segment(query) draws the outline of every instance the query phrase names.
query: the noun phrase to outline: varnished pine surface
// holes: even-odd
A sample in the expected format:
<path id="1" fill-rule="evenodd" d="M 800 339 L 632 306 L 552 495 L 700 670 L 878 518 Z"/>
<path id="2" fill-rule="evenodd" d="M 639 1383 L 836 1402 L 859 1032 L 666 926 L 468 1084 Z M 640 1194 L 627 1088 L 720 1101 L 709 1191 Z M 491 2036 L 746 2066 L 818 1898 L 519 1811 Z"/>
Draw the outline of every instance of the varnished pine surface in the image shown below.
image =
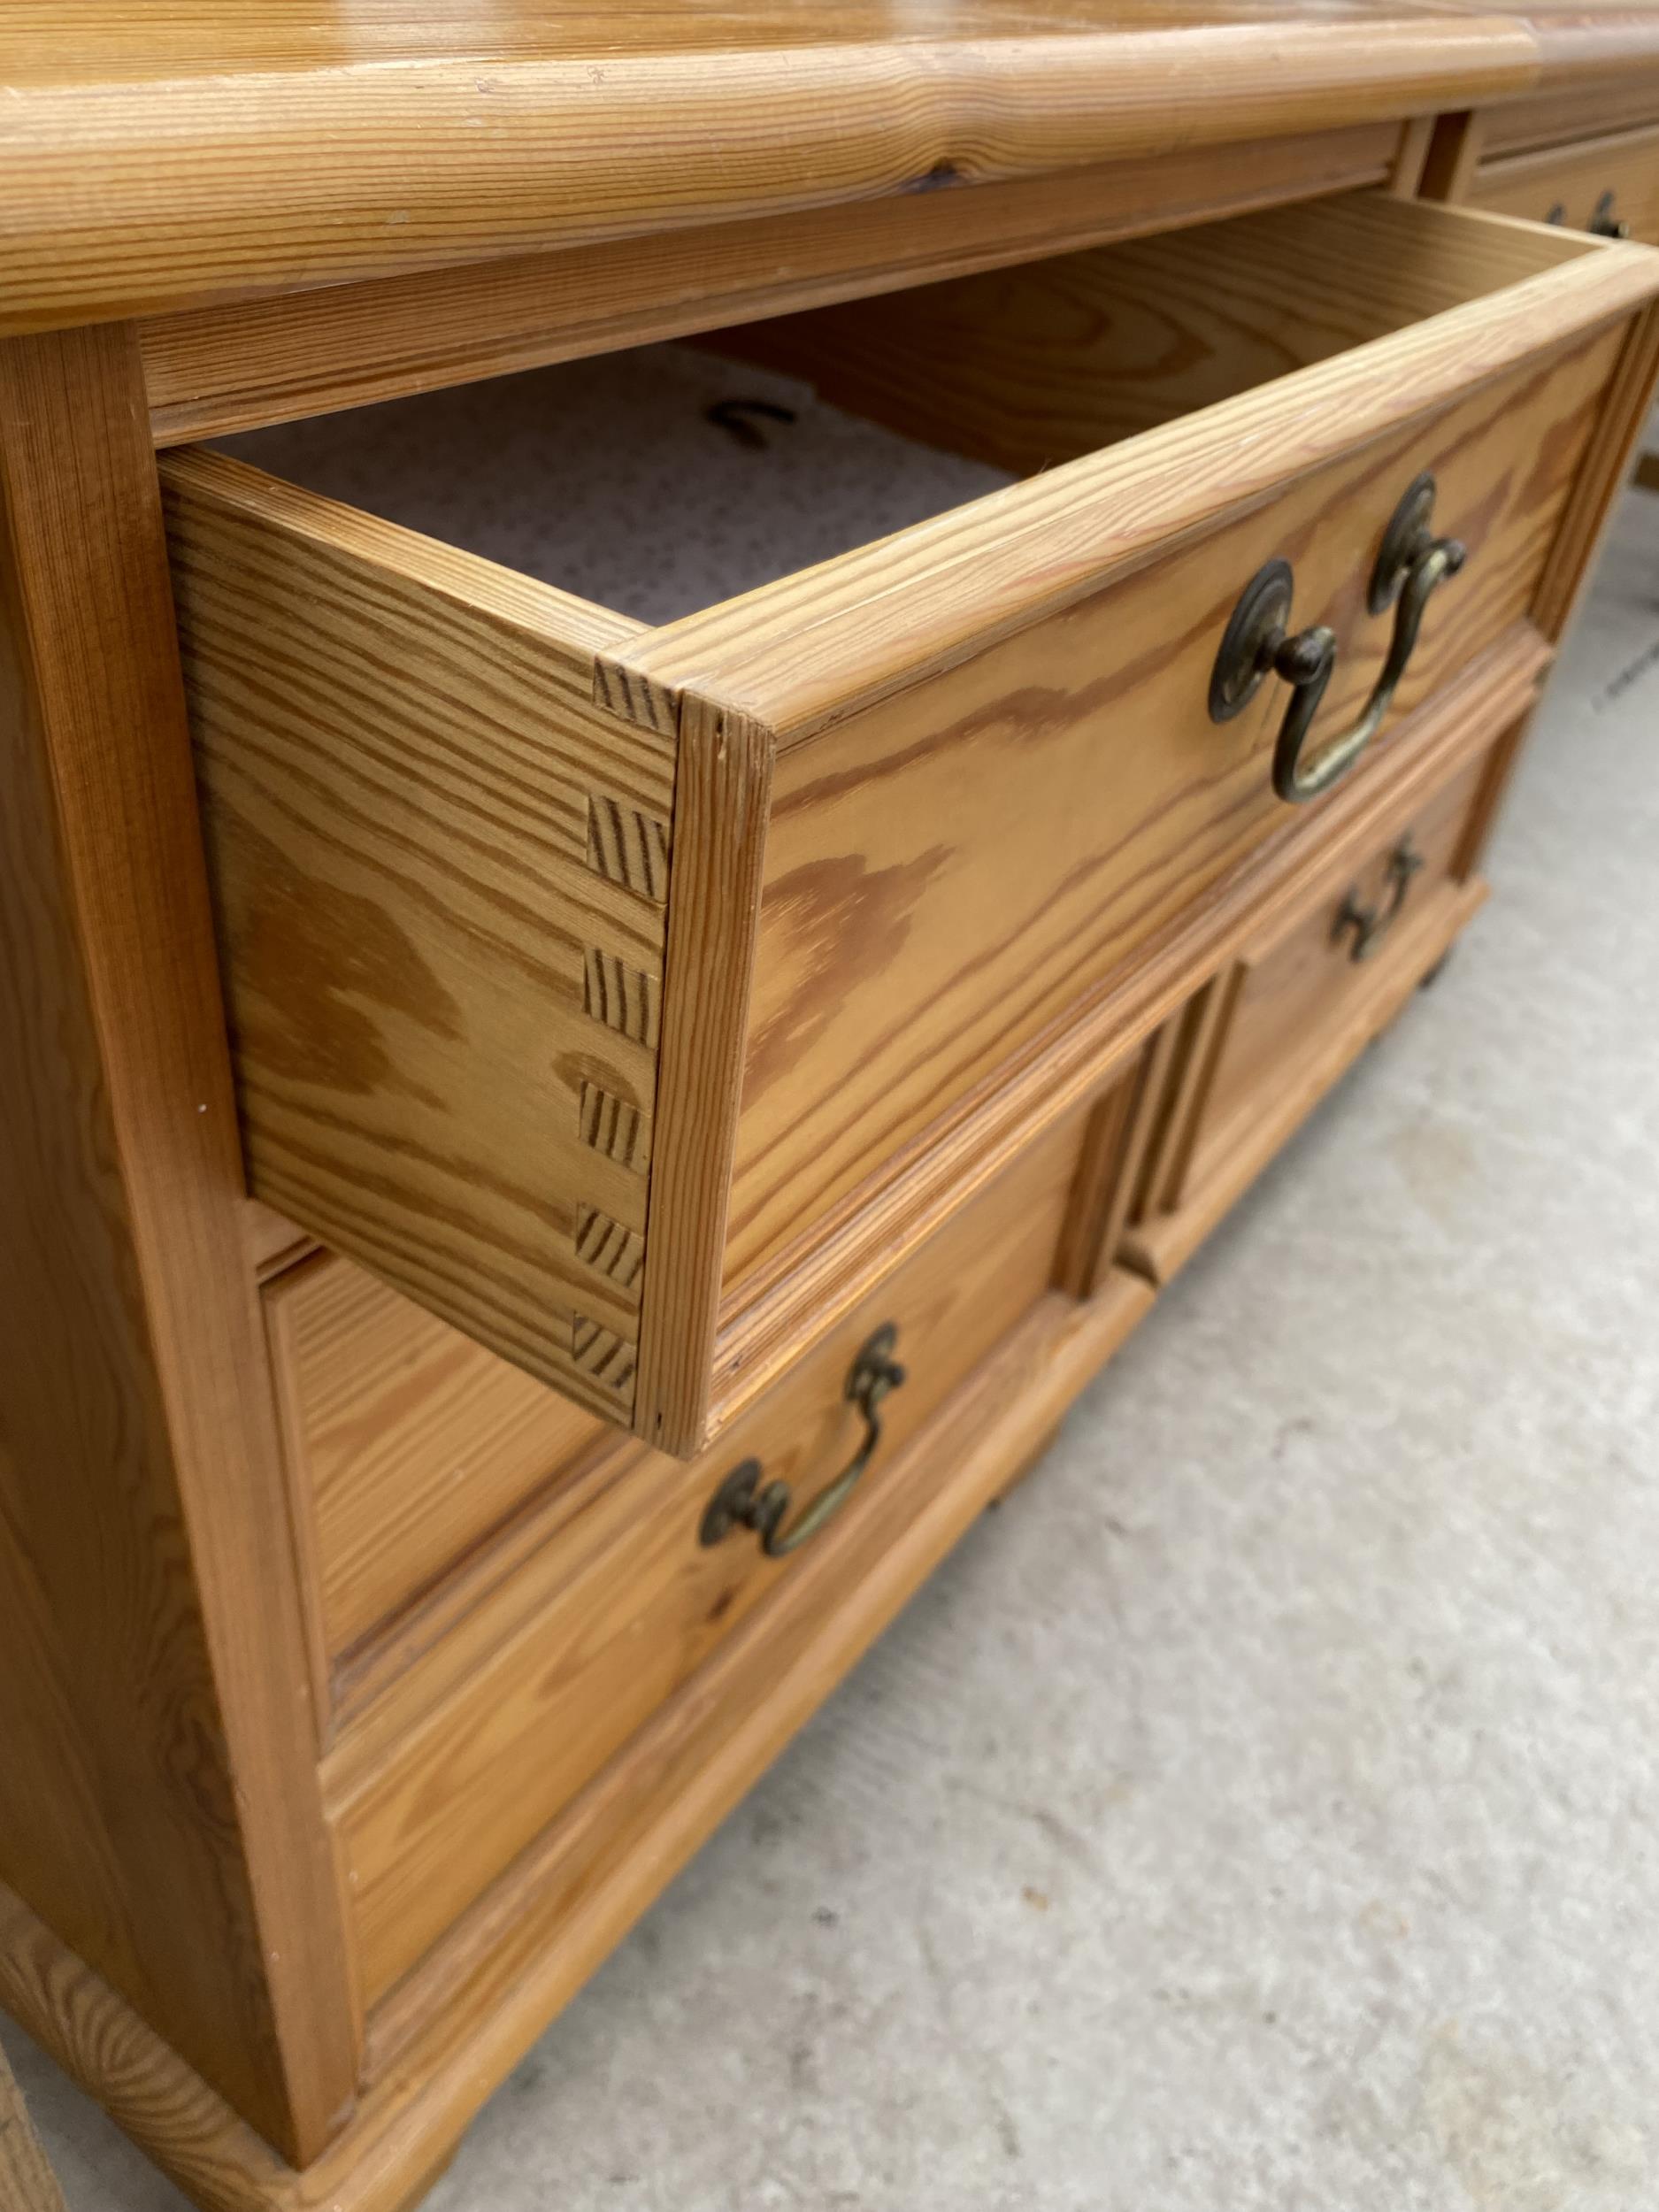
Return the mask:
<path id="1" fill-rule="evenodd" d="M 1291 15 L 1271 0 L 1042 0 L 804 7 L 782 0 L 732 7 L 357 6 L 326 10 L 290 0 L 150 8 L 104 0 L 22 0 L 0 19 L 0 81 L 10 91 L 0 151 L 0 330 L 144 313 L 621 235 L 1072 168 L 1098 161 L 1418 113 L 1527 91 L 1538 79 L 1535 36 L 1501 9 L 1465 13 L 1402 0 L 1302 0 Z"/>
<path id="2" fill-rule="evenodd" d="M 250 1190 L 588 1406 L 625 1422 L 631 1409 L 647 1183 L 631 1145 L 653 1097 L 664 920 L 662 853 L 674 785 L 671 749 L 658 737 L 632 742 L 589 705 L 593 646 L 636 626 L 504 570 L 282 486 L 219 455 L 177 456 L 165 467 L 174 577 L 240 1086 Z M 472 1245 L 457 1256 L 446 1230 L 483 1207 L 494 1225 L 498 1276 Z"/>
<path id="3" fill-rule="evenodd" d="M 1400 152 L 1401 127 L 1387 119 L 1251 144 L 1199 147 L 947 192 L 905 193 L 860 204 L 855 222 L 840 208 L 798 210 L 738 224 L 718 223 L 187 311 L 145 323 L 141 333 L 156 440 L 162 445 L 393 397 L 941 279 L 1129 235 L 1161 232 L 1241 211 L 1384 182 Z"/>
<path id="4" fill-rule="evenodd" d="M 269 1286 L 263 1297 L 296 1515 L 306 1532 L 325 1682 L 337 1663 L 389 1624 L 537 1491 L 611 1432 L 595 1418 L 333 1253 L 319 1253 Z"/>
<path id="5" fill-rule="evenodd" d="M 352 2092 L 355 2055 L 256 1312 L 238 1230 L 239 1163 L 157 496 L 133 334 L 95 330 L 0 347 L 0 1873 L 274 2142 L 308 2156 L 338 2122 Z"/>
<path id="6" fill-rule="evenodd" d="M 1601 214 L 1608 195 L 1611 197 L 1610 219 L 1626 223 L 1632 239 L 1659 244 L 1659 121 L 1648 128 L 1594 139 L 1583 145 L 1546 149 L 1486 164 L 1474 180 L 1469 196 L 1471 204 L 1495 212 L 1541 222 L 1552 219 L 1571 229 L 1586 229 Z"/>
<path id="7" fill-rule="evenodd" d="M 461 1956 L 442 1961 L 443 1978 L 415 1992 L 421 2011 L 382 2023 L 382 2048 L 370 2059 L 374 2077 L 349 2127 L 303 2173 L 286 2166 L 99 1977 L 67 1950 L 14 1893 L 0 1886 L 0 2001 L 206 2212 L 412 2212 L 478 2108 L 541 2031 L 856 1658 L 1151 1305 L 1150 1290 L 1120 1270 L 1087 1306 L 1050 1294 L 910 1447 L 865 1515 L 826 1533 L 795 1566 L 795 1605 L 764 1609 L 735 1632 L 689 1695 L 664 1710 L 503 1885 Z M 396 2029 L 396 2062 L 383 2055 Z"/>
<path id="8" fill-rule="evenodd" d="M 749 1418 L 688 1466 L 647 1455 L 617 1486 L 603 1512 L 581 1517 L 557 1541 L 566 1561 L 565 1582 L 457 1690 L 411 1727 L 423 1693 L 418 1672 L 330 1758 L 326 1786 L 338 1821 L 366 2000 L 372 2006 L 598 1770 L 759 1604 L 789 1604 L 799 1560 L 767 1561 L 747 1532 L 710 1548 L 697 1540 L 702 1510 L 724 1475 L 749 1455 L 791 1487 L 796 1514 L 846 1463 L 860 1438 L 861 1421 L 844 1399 L 845 1379 L 861 1345 L 887 1320 L 896 1323 L 908 1379 L 881 1409 L 882 1440 L 870 1472 L 845 1510 L 849 1524 L 861 1518 L 908 1443 L 1046 1293 L 1065 1217 L 1080 1133 L 1075 1118 L 1045 1137 L 803 1358 Z M 511 1589 L 495 1609 L 511 1620 L 517 1610 Z"/>

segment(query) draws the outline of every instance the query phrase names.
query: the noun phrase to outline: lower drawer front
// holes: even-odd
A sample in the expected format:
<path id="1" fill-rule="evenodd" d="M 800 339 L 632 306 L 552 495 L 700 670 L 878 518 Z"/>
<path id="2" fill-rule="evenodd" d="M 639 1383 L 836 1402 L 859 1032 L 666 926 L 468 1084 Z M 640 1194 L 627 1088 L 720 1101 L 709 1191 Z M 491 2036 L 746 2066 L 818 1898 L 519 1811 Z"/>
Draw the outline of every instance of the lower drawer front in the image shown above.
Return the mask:
<path id="1" fill-rule="evenodd" d="M 1082 1134 L 1075 1120 L 1046 1136 L 889 1279 L 711 1451 L 688 1466 L 656 1453 L 642 1456 L 606 1505 L 607 1544 L 583 1547 L 579 1526 L 552 1540 L 570 1547 L 572 1571 L 549 1603 L 511 1632 L 483 1665 L 390 1748 L 364 1755 L 349 1732 L 327 1766 L 369 2002 L 384 1993 L 760 1601 L 787 1602 L 789 1560 L 764 1557 L 756 1533 L 741 1525 L 712 1545 L 701 1540 L 705 1512 L 721 1480 L 749 1457 L 794 1494 L 783 1535 L 859 1450 L 867 1431 L 846 1389 L 856 1356 L 877 1329 L 892 1323 L 905 1379 L 879 1403 L 880 1445 L 846 1509 L 850 1517 L 880 1485 L 882 1466 L 1044 1294 L 1053 1274 Z"/>
<path id="2" fill-rule="evenodd" d="M 1488 211 L 1659 243 L 1659 127 L 1574 146 L 1558 147 L 1491 163 L 1481 169 L 1471 195 L 1472 203 Z"/>
<path id="3" fill-rule="evenodd" d="M 351 1263 L 330 1253 L 316 1253 L 268 1284 L 263 1295 L 296 1520 L 316 1624 L 314 1635 L 331 1705 L 338 1695 L 343 1671 L 516 1509 L 583 1456 L 614 1442 L 613 1430 Z"/>
<path id="4" fill-rule="evenodd" d="M 1469 874 L 1468 850 L 1494 762 L 1488 751 L 1464 764 L 1367 845 L 1334 854 L 1190 1005 L 1182 1027 L 1162 1130 L 1133 1212 L 1125 1257 L 1156 1281 L 1168 1277 L 1441 955 L 1484 894 Z"/>

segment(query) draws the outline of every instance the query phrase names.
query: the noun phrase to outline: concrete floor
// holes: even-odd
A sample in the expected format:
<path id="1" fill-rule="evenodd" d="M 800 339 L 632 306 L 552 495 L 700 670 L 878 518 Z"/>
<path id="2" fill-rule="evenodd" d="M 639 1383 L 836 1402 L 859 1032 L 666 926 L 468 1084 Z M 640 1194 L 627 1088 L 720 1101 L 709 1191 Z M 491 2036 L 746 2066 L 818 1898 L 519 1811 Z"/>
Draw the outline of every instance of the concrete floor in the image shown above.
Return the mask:
<path id="1" fill-rule="evenodd" d="M 1076 1409 L 1037 1479 L 987 1517 L 480 2117 L 430 2212 L 1648 2212 L 1659 2188 L 1659 499 L 1632 499 L 1492 856 L 1500 892 L 1446 974 L 1352 1075 Z M 73 2212 L 178 2212 L 182 2201 L 20 2037 L 4 2036 Z"/>

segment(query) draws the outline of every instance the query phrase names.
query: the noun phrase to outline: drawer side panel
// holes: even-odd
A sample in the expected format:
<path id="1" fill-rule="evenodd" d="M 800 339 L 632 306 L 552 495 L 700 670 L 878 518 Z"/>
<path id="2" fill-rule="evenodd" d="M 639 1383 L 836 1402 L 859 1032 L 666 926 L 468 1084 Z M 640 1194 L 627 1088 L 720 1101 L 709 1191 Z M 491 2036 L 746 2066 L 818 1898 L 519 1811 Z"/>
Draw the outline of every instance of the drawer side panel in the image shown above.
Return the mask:
<path id="1" fill-rule="evenodd" d="M 631 1419 L 639 1333 L 638 1271 L 595 1266 L 581 1228 L 599 1216 L 616 1226 L 605 1251 L 644 1237 L 657 1053 L 673 787 L 672 740 L 615 720 L 591 703 L 593 651 L 634 626 L 484 563 L 288 487 L 222 457 L 187 451 L 164 464 L 174 579 L 251 1192 L 505 1357 L 613 1421 Z"/>

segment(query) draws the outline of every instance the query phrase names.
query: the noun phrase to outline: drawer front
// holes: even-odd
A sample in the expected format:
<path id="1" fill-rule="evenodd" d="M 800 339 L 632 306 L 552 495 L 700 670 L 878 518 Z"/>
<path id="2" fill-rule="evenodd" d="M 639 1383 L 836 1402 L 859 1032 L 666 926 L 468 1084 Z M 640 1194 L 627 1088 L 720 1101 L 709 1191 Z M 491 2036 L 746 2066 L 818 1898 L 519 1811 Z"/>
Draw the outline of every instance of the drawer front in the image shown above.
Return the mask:
<path id="1" fill-rule="evenodd" d="M 1553 149 L 1483 165 L 1471 196 L 1473 204 L 1494 212 L 1659 243 L 1659 127 L 1577 146 Z"/>
<path id="2" fill-rule="evenodd" d="M 597 1539 L 584 1520 L 557 1539 L 557 1555 L 536 1569 L 544 1582 L 563 1557 L 569 1570 L 550 1597 L 459 1686 L 388 1745 L 396 1712 L 342 1740 L 327 1767 L 370 2002 L 392 1984 L 758 1602 L 788 1603 L 790 1559 L 764 1556 L 757 1536 L 740 1525 L 716 1543 L 702 1541 L 703 1518 L 716 1489 L 751 1457 L 793 1494 L 783 1537 L 866 1441 L 866 1418 L 845 1394 L 849 1373 L 872 1333 L 892 1323 L 905 1379 L 879 1402 L 880 1444 L 844 1509 L 850 1519 L 880 1488 L 883 1465 L 1045 1294 L 1054 1272 L 1081 1133 L 1074 1121 L 1050 1134 L 918 1253 L 701 1461 L 686 1465 L 648 1454 L 606 1499 Z M 418 1671 L 400 1686 L 411 1711 L 423 1690 Z M 516 1594 L 505 1590 L 498 1602 L 511 1614 Z"/>
<path id="3" fill-rule="evenodd" d="M 1648 72 L 1643 68 L 1617 78 L 1601 77 L 1569 90 L 1559 90 L 1484 110 L 1479 116 L 1481 155 L 1487 159 L 1550 148 L 1568 151 L 1574 145 L 1659 126 L 1659 94 Z"/>
<path id="4" fill-rule="evenodd" d="M 797 334 L 857 404 L 962 451 L 1036 472 L 956 511 L 656 631 L 209 454 L 165 464 L 181 623 L 253 1194 L 582 1407 L 684 1455 L 749 1402 L 753 1390 L 886 1263 L 895 1214 L 933 1221 L 1048 1116 L 1041 1057 L 1247 858 L 1299 833 L 1269 774 L 1308 665 L 1290 652 L 1230 718 L 1217 718 L 1216 660 L 1242 595 L 1270 563 L 1293 571 L 1284 621 L 1335 658 L 1307 741 L 1318 755 L 1367 713 L 1382 733 L 1356 772 L 1386 777 L 1389 736 L 1479 656 L 1526 663 L 1610 488 L 1608 423 L 1640 404 L 1628 334 L 1659 283 L 1659 257 L 1442 208 L 1362 196 L 960 285 Z M 1436 479 L 1431 526 L 1467 549 L 1462 571 L 1435 590 L 1397 683 L 1379 688 L 1410 594 L 1372 610 L 1371 577 L 1403 495 L 1425 471 Z M 975 1134 L 993 1110 L 1006 1122 L 999 1152 Z"/>
<path id="5" fill-rule="evenodd" d="M 1470 871 L 1502 745 L 1465 763 L 1363 846 L 1352 841 L 1303 875 L 1240 956 L 1194 999 L 1178 1029 L 1161 1128 L 1131 1211 L 1123 1256 L 1156 1281 L 1165 1280 L 1440 958 L 1485 895 Z"/>
<path id="6" fill-rule="evenodd" d="M 1436 477 L 1434 527 L 1464 541 L 1470 558 L 1431 607 L 1396 702 L 1402 719 L 1525 620 L 1611 362 L 1605 340 L 1451 410 L 1434 423 L 1287 484 L 1270 506 L 820 734 L 782 757 L 777 769 L 725 1263 L 727 1294 L 788 1260 L 804 1220 L 828 1216 L 936 1116 L 1124 970 L 1134 955 L 1292 818 L 1270 780 L 1286 688 L 1270 680 L 1235 721 L 1217 725 L 1207 703 L 1218 646 L 1247 586 L 1276 559 L 1294 569 L 1293 625 L 1327 623 L 1343 641 L 1320 727 L 1333 733 L 1358 718 L 1380 671 L 1394 621 L 1367 614 L 1365 587 L 1396 505 L 1422 470 Z M 1386 739 L 1360 773 L 1386 774 Z"/>
<path id="7" fill-rule="evenodd" d="M 320 1647 L 329 1678 L 518 1509 L 584 1456 L 614 1443 L 614 1430 L 347 1261 L 318 1253 L 266 1286 L 264 1303 L 302 1557 L 306 1561 Z"/>

